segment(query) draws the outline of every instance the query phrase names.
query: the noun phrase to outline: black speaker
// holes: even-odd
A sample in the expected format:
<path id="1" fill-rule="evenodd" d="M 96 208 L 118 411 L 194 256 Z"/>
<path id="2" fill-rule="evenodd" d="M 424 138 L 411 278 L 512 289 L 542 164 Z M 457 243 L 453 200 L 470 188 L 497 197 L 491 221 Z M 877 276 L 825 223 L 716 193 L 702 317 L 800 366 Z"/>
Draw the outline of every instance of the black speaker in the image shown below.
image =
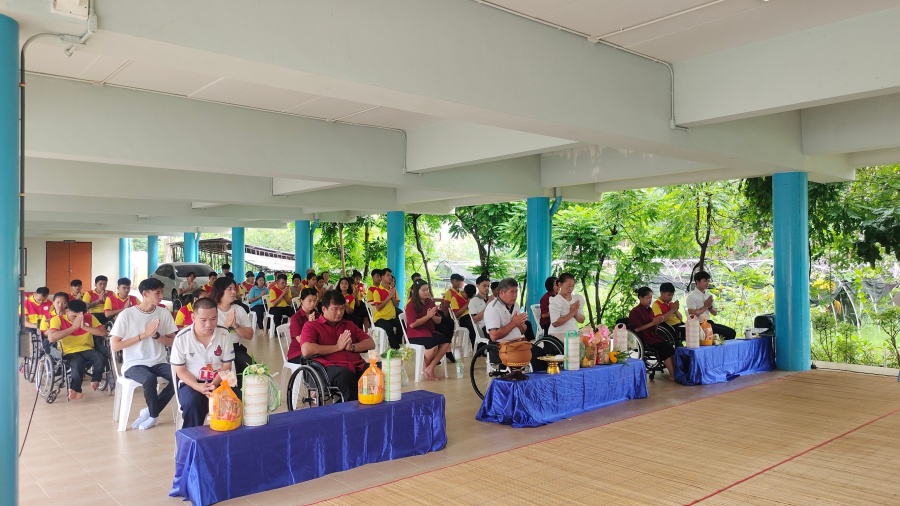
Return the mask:
<path id="1" fill-rule="evenodd" d="M 775 314 L 765 314 L 756 316 L 754 320 L 754 328 L 762 328 L 766 329 L 762 334 L 775 336 Z"/>

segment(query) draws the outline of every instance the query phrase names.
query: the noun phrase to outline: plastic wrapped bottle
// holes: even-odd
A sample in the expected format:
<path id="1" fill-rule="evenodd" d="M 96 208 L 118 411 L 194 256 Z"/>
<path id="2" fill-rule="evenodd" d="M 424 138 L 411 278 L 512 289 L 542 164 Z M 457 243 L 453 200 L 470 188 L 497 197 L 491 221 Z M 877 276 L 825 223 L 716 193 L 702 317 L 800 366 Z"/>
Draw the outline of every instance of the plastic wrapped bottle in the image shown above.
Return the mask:
<path id="1" fill-rule="evenodd" d="M 458 357 L 457 359 L 456 366 L 456 370 L 457 378 L 463 378 L 464 376 L 464 369 L 462 361 L 462 357 Z"/>
<path id="2" fill-rule="evenodd" d="M 378 367 L 376 363 L 378 355 L 371 349 L 368 356 L 370 365 L 368 369 L 364 372 L 358 383 L 358 399 L 361 404 L 377 404 L 384 401 L 384 393 L 385 379 L 384 374 Z"/>

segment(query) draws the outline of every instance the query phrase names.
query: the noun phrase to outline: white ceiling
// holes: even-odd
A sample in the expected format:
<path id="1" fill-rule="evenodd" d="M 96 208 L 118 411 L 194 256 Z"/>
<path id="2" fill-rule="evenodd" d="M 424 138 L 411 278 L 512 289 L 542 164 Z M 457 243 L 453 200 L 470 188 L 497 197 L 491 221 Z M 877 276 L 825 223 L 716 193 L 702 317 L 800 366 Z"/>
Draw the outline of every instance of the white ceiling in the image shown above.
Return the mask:
<path id="1" fill-rule="evenodd" d="M 25 69 L 30 72 L 76 79 L 140 90 L 165 93 L 188 98 L 318 119 L 405 130 L 441 121 L 441 118 L 374 105 L 339 99 L 210 75 L 172 68 L 165 65 L 90 53 L 86 51 L 75 51 L 71 57 L 67 57 L 60 45 L 52 41 L 40 41 L 30 46 Z"/>
<path id="2" fill-rule="evenodd" d="M 484 3 L 493 4 L 591 36 L 596 37 L 669 62 L 678 62 L 802 30 L 885 9 L 896 8 L 900 3 L 896 0 L 619 0 L 492 0 Z"/>

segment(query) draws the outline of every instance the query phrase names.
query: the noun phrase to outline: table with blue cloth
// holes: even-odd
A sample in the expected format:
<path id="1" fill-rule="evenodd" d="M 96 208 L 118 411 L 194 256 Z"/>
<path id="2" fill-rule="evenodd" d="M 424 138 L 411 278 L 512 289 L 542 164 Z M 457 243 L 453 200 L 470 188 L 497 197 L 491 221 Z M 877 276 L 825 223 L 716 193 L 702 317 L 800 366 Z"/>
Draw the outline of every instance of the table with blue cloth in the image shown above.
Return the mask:
<path id="1" fill-rule="evenodd" d="M 677 348 L 675 356 L 675 380 L 685 385 L 693 385 L 710 384 L 726 382 L 740 376 L 774 370 L 775 363 L 772 336 L 764 336 L 757 339 L 743 339 L 727 340 L 722 346 L 705 346 L 698 348 Z"/>
<path id="2" fill-rule="evenodd" d="M 390 460 L 441 450 L 447 443 L 444 396 L 425 391 L 403 392 L 401 400 L 373 405 L 362 405 L 355 401 L 272 415 L 266 426 L 244 427 L 228 432 L 215 432 L 207 426 L 184 429 L 176 432 L 177 455 L 174 481 L 170 496 L 180 496 L 196 505 L 207 505 L 233 498 L 286 486 L 371 463 Z"/>
<path id="3" fill-rule="evenodd" d="M 623 363 L 597 366 L 575 371 L 562 371 L 558 374 L 530 373 L 527 380 L 515 381 L 496 379 L 489 385 L 481 407 L 476 417 L 479 421 L 510 424 L 515 428 L 540 426 L 626 400 L 648 397 L 646 370 L 643 361 L 630 359 Z"/>

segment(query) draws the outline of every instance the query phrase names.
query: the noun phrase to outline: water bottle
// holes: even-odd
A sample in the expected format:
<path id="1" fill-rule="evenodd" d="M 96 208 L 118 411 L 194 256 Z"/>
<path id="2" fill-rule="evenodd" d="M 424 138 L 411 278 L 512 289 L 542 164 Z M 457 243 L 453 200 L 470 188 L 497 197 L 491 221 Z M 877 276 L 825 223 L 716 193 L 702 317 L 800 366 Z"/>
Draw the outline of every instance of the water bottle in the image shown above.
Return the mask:
<path id="1" fill-rule="evenodd" d="M 462 359 L 461 357 L 457 359 L 456 366 L 456 377 L 459 378 L 463 378 L 464 376 Z"/>

